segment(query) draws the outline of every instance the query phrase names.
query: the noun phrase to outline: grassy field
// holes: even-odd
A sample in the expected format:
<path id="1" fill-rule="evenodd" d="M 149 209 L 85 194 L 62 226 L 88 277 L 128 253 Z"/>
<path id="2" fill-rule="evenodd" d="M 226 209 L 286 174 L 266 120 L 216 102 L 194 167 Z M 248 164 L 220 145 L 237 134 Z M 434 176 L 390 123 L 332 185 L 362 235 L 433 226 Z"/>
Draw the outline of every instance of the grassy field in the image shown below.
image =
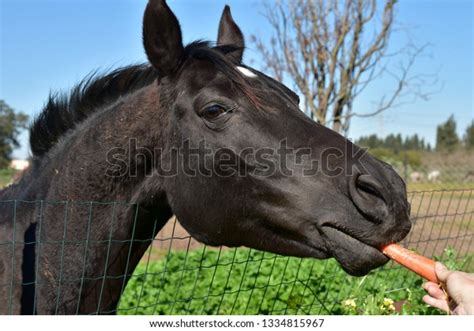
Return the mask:
<path id="1" fill-rule="evenodd" d="M 135 271 L 121 299 L 119 310 L 119 314 L 373 314 L 441 314 L 438 310 L 429 307 L 421 301 L 424 292 L 421 287 L 422 280 L 414 274 L 391 264 L 376 270 L 364 277 L 359 278 L 346 275 L 333 259 L 324 261 L 309 259 L 291 258 L 245 249 L 213 250 L 200 249 L 192 251 L 171 251 L 165 258 L 147 263 L 143 262 Z M 468 266 L 473 256 L 457 259 L 454 250 L 447 250 L 442 260 L 451 268 L 470 270 Z"/>
<path id="2" fill-rule="evenodd" d="M 4 187 L 5 186 L 10 183 L 12 179 L 15 172 L 14 170 L 10 169 L 0 169 L 0 188 Z"/>
<path id="3" fill-rule="evenodd" d="M 424 183 L 409 183 L 407 186 L 407 191 L 410 192 L 428 191 L 437 190 L 465 190 L 474 189 L 474 182 L 466 182 L 468 183 L 460 182 L 446 182 L 432 183 L 426 182 Z"/>

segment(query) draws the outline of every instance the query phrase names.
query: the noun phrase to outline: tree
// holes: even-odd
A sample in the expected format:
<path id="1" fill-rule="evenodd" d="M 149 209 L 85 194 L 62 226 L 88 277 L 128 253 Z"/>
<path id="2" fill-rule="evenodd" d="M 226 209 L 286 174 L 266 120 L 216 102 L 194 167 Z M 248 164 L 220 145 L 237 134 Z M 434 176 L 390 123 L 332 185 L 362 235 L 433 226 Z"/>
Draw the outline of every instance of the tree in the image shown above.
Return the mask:
<path id="1" fill-rule="evenodd" d="M 264 15 L 274 31 L 269 46 L 263 39 L 252 35 L 252 40 L 263 60 L 263 66 L 277 79 L 281 81 L 289 79 L 303 98 L 305 112 L 309 114 L 318 122 L 345 134 L 349 128 L 351 118 L 357 116 L 362 117 L 373 116 L 381 112 L 418 97 L 427 98 L 428 94 L 421 91 L 421 87 L 429 85 L 425 80 L 428 76 L 410 75 L 416 58 L 423 53 L 427 45 L 420 47 L 408 42 L 402 49 L 389 53 L 387 47 L 393 28 L 394 17 L 397 0 L 385 0 L 382 11 L 378 10 L 376 0 L 346 0 L 342 1 L 324 0 L 277 0 L 266 3 Z M 394 78 L 394 91 L 380 97 L 374 108 L 367 112 L 357 113 L 353 111 L 354 99 L 366 89 L 372 81 L 384 77 Z M 397 64 L 391 64 L 396 58 Z M 384 79 L 384 85 L 390 84 Z"/>
<path id="2" fill-rule="evenodd" d="M 381 138 L 374 134 L 369 136 L 363 136 L 356 140 L 356 144 L 365 147 L 372 149 L 377 148 L 387 149 L 392 151 L 393 153 L 397 154 L 401 151 L 420 150 L 428 150 L 428 146 L 425 145 L 424 137 L 420 139 L 417 133 L 412 136 L 407 136 L 403 139 L 400 133 L 396 135 L 392 133 L 386 136 L 385 139 Z"/>
<path id="3" fill-rule="evenodd" d="M 25 128 L 28 120 L 28 116 L 20 112 L 15 113 L 15 111 L 2 100 L 0 100 L 0 169 L 8 167 L 9 163 L 11 159 L 11 155 L 14 149 L 19 147 L 18 137 L 21 132 L 21 129 Z"/>
<path id="4" fill-rule="evenodd" d="M 464 146 L 469 150 L 473 150 L 474 148 L 474 119 L 471 123 L 466 129 L 463 140 L 464 142 Z"/>
<path id="5" fill-rule="evenodd" d="M 440 124 L 437 128 L 436 149 L 439 151 L 451 152 L 458 147 L 459 143 L 459 139 L 456 132 L 456 123 L 453 115 L 451 115 L 448 120 L 444 123 Z"/>

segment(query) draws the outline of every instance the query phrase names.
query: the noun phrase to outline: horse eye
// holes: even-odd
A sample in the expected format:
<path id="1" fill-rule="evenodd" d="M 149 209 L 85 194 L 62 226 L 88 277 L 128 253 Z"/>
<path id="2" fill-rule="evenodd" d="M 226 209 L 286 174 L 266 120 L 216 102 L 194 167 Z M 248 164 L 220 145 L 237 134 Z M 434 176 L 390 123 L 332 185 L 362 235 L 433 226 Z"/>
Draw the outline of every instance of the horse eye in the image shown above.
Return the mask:
<path id="1" fill-rule="evenodd" d="M 226 113 L 226 109 L 223 107 L 219 105 L 212 105 L 206 108 L 205 108 L 202 114 L 203 117 L 208 120 L 212 120 L 217 118 L 218 117 L 222 114 Z"/>

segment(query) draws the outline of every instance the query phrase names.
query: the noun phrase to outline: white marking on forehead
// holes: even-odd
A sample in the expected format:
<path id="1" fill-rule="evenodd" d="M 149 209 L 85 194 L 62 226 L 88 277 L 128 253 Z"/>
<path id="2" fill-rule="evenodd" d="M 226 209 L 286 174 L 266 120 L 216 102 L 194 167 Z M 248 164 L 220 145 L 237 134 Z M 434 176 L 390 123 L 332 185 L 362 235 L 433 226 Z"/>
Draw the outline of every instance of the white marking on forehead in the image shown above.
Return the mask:
<path id="1" fill-rule="evenodd" d="M 239 66 L 235 67 L 244 75 L 247 77 L 252 78 L 256 78 L 258 77 L 255 73 L 248 69 L 244 67 Z"/>

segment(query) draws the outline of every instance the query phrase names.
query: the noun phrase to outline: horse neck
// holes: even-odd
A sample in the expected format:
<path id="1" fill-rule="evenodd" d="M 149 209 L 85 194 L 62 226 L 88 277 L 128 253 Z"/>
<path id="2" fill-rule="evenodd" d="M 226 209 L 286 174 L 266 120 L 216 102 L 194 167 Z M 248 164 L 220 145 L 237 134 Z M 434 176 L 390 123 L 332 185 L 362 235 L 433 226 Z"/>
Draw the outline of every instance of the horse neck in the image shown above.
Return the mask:
<path id="1" fill-rule="evenodd" d="M 63 145 L 63 150 L 56 153 L 49 162 L 51 179 L 48 191 L 42 198 L 48 200 L 68 200 L 73 207 L 75 201 L 98 201 L 92 212 L 85 207 L 70 211 L 67 223 L 66 240 L 78 240 L 103 242 L 86 248 L 80 245 L 68 250 L 68 255 L 60 257 L 58 247 L 49 248 L 50 252 L 40 253 L 48 258 L 46 268 L 51 274 L 51 267 L 55 266 L 56 277 L 71 279 L 89 278 L 95 280 L 62 289 L 63 302 L 70 302 L 71 306 L 61 305 L 62 313 L 74 313 L 77 306 L 80 313 L 88 313 L 113 311 L 128 280 L 139 261 L 157 233 L 172 215 L 164 193 L 160 191 L 159 184 L 160 179 L 147 177 L 147 170 L 142 169 L 150 162 L 139 161 L 136 154 L 141 152 L 130 147 L 130 138 L 137 138 L 137 144 L 152 151 L 161 149 L 165 127 L 160 129 L 155 126 L 167 122 L 158 104 L 158 89 L 153 85 L 137 92 L 108 109 L 89 119 L 78 128 Z M 116 173 L 110 173 L 110 162 L 107 158 L 107 152 L 121 150 L 129 169 L 136 171 L 132 177 L 127 171 L 116 177 Z M 46 215 L 53 216 L 43 218 L 47 228 L 57 229 L 57 211 L 45 210 Z M 140 193 L 151 186 L 155 187 L 155 192 Z M 47 293 L 42 304 L 47 307 L 50 300 Z M 56 288 L 45 291 L 56 294 Z M 50 238 L 59 235 L 49 233 Z M 154 123 L 152 131 L 149 124 Z M 154 180 L 154 186 L 148 183 Z M 80 305 L 76 302 L 80 298 Z M 101 204 L 108 201 L 112 203 Z"/>

